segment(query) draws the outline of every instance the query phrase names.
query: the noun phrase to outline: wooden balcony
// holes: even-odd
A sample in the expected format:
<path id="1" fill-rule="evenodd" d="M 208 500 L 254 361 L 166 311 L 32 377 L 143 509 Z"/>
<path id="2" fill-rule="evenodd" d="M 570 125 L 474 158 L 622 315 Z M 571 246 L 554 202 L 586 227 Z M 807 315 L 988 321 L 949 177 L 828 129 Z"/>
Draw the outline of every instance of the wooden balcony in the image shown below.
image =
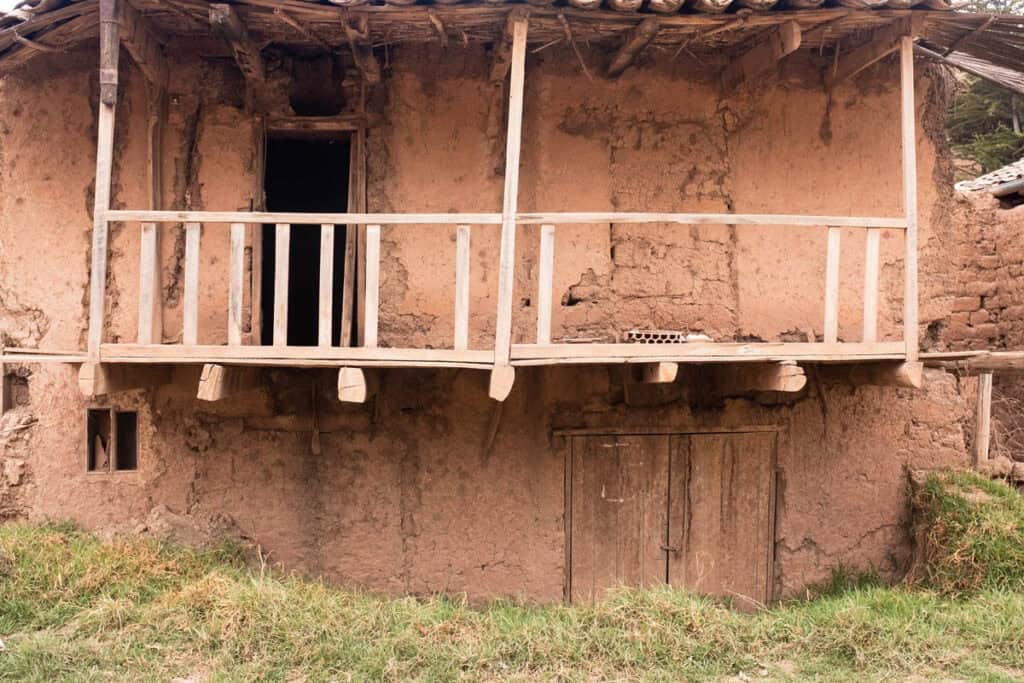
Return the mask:
<path id="1" fill-rule="evenodd" d="M 879 341 L 877 329 L 880 232 L 886 230 L 905 232 L 904 218 L 732 214 L 637 213 L 556 213 L 516 214 L 512 234 L 524 232 L 517 226 L 539 225 L 538 272 L 536 337 L 531 343 L 511 343 L 512 291 L 500 289 L 495 316 L 499 333 L 488 348 L 469 348 L 470 315 L 470 247 L 473 226 L 503 226 L 503 214 L 344 214 L 229 212 L 108 211 L 107 222 L 134 225 L 140 230 L 138 337 L 134 343 L 105 343 L 104 319 L 91 319 L 90 338 L 101 340 L 87 355 L 91 364 L 201 364 L 205 365 L 363 368 L 372 367 L 442 367 L 492 370 L 492 394 L 499 398 L 508 393 L 516 366 L 576 364 L 623 364 L 734 363 L 916 361 L 916 312 L 907 308 L 916 302 L 916 282 L 905 282 L 910 293 L 903 314 L 910 335 L 899 341 Z M 552 288 L 557 230 L 561 224 L 620 224 L 731 225 L 755 231 L 761 226 L 786 226 L 793 230 L 827 230 L 826 274 L 823 290 L 823 341 L 800 343 L 557 343 L 552 340 Z M 457 225 L 451 290 L 454 325 L 451 348 L 398 348 L 379 345 L 381 232 L 400 225 L 415 225 L 427 230 L 439 225 Z M 288 252 L 292 225 L 321 225 L 318 336 L 317 346 L 288 345 Z M 334 230 L 338 225 L 362 227 L 362 316 L 359 322 L 362 344 L 356 347 L 332 342 Z M 243 302 L 247 278 L 244 250 L 249 226 L 276 225 L 273 319 L 262 322 L 273 330 L 271 345 L 245 344 Z M 200 266 L 203 231 L 228 230 L 230 253 L 218 255 L 227 265 L 226 345 L 199 344 L 200 294 Z M 161 225 L 184 225 L 185 245 L 181 343 L 159 344 L 152 333 L 154 320 L 160 318 L 158 236 Z M 842 228 L 866 229 L 862 339 L 855 341 L 838 340 L 839 272 Z M 502 278 L 514 283 L 514 259 L 504 252 L 495 256 Z"/>

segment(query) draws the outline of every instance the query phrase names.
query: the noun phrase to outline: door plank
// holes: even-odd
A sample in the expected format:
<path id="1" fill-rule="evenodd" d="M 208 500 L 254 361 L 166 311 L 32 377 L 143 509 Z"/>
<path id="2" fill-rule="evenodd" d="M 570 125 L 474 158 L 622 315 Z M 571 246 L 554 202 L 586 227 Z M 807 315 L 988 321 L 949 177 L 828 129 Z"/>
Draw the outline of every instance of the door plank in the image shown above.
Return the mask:
<path id="1" fill-rule="evenodd" d="M 670 584 L 704 594 L 734 598 L 738 606 L 751 608 L 768 602 L 772 548 L 775 435 L 771 433 L 689 435 L 672 439 L 669 526 L 669 545 L 679 548 L 679 554 L 670 554 L 668 576 Z"/>
<path id="2" fill-rule="evenodd" d="M 668 441 L 667 436 L 594 436 L 573 438 L 571 476 L 571 521 L 570 596 L 573 601 L 587 601 L 599 597 L 606 589 L 621 585 L 646 586 L 664 582 L 666 577 L 666 563 L 664 550 L 667 505 Z"/>

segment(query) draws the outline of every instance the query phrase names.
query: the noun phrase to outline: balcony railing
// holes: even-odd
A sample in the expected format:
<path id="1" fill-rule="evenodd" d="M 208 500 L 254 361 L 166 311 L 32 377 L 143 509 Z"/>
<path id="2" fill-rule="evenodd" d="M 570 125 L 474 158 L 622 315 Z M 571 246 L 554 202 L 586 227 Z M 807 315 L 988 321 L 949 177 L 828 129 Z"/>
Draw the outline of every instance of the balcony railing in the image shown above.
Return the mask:
<path id="1" fill-rule="evenodd" d="M 471 225 L 503 225 L 503 214 L 340 214 L 241 212 L 108 211 L 106 221 L 141 224 L 139 335 L 136 344 L 100 344 L 99 362 L 204 363 L 312 366 L 432 366 L 488 368 L 502 361 L 495 354 L 496 345 L 483 349 L 469 349 L 470 257 Z M 738 214 L 646 213 L 597 212 L 593 213 L 517 213 L 515 225 L 540 225 L 536 336 L 534 343 L 510 344 L 510 365 L 589 363 L 784 360 L 830 361 L 905 359 L 916 350 L 916 334 L 899 341 L 879 341 L 877 332 L 880 231 L 906 229 L 907 221 L 900 218 Z M 826 269 L 823 290 L 823 342 L 780 343 L 727 343 L 705 342 L 651 345 L 623 343 L 553 343 L 551 334 L 555 239 L 558 224 L 698 224 L 827 229 Z M 379 347 L 378 339 L 381 231 L 393 225 L 457 225 L 453 296 L 454 324 L 452 348 L 442 349 Z M 321 239 L 318 332 L 319 346 L 290 346 L 287 339 L 289 239 L 292 225 L 320 224 L 327 239 Z M 331 345 L 332 310 L 333 234 L 335 225 L 365 226 L 362 346 Z M 243 345 L 246 229 L 253 224 L 276 224 L 273 320 L 263 321 L 274 330 L 270 346 Z M 227 345 L 199 344 L 199 268 L 202 226 L 221 226 L 229 230 Z M 158 248 L 158 224 L 184 224 L 185 248 L 182 343 L 162 344 L 150 334 L 155 316 L 160 315 Z M 859 342 L 839 342 L 839 271 L 842 227 L 866 229 L 862 334 Z M 917 317 L 906 309 L 916 301 L 916 282 L 905 280 L 904 321 Z M 511 318 L 512 294 L 498 301 L 497 317 Z"/>

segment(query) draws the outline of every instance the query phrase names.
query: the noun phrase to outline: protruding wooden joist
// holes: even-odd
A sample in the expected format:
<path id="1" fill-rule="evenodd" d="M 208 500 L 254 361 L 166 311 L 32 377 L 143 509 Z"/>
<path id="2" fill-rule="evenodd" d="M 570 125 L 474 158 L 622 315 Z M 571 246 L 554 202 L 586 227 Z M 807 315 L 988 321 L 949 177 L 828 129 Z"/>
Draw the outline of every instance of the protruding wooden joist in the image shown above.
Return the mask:
<path id="1" fill-rule="evenodd" d="M 876 30 L 862 46 L 846 54 L 840 54 L 836 63 L 827 69 L 825 80 L 826 86 L 831 89 L 844 80 L 853 76 L 898 50 L 903 36 L 912 35 L 914 31 L 914 20 L 907 18 L 898 18 L 888 25 Z"/>
<path id="2" fill-rule="evenodd" d="M 213 402 L 218 401 L 239 393 L 256 389 L 263 386 L 260 368 L 253 367 L 231 366 L 216 364 L 204 364 L 198 385 L 197 398 L 202 401 Z"/>
<path id="3" fill-rule="evenodd" d="M 499 364 L 494 366 L 491 371 L 489 383 L 489 396 L 496 401 L 505 401 L 511 391 L 514 384 L 515 376 L 515 370 L 512 366 Z"/>
<path id="4" fill-rule="evenodd" d="M 796 21 L 787 21 L 768 31 L 766 38 L 749 49 L 743 54 L 731 59 L 729 66 L 722 72 L 722 86 L 724 92 L 729 93 L 744 82 L 752 79 L 774 68 L 782 58 L 796 51 L 801 46 L 801 29 Z"/>
<path id="5" fill-rule="evenodd" d="M 361 15 L 354 26 L 346 17 L 343 23 L 345 35 L 351 50 L 356 67 L 360 72 L 366 85 L 374 85 L 380 83 L 382 71 L 380 64 L 375 56 L 369 43 L 369 28 L 368 24 L 369 18 L 365 15 Z"/>
<path id="6" fill-rule="evenodd" d="M 919 388 L 923 385 L 923 370 L 924 364 L 920 362 L 904 362 L 896 361 L 892 362 L 864 363 L 833 365 L 823 365 L 819 367 L 819 374 L 826 381 L 837 383 L 846 383 L 856 386 L 865 385 Z"/>
<path id="7" fill-rule="evenodd" d="M 120 31 L 121 43 L 149 82 L 158 89 L 166 88 L 169 71 L 162 46 L 164 42 L 150 24 L 136 8 L 126 0 L 120 2 Z"/>
<path id="8" fill-rule="evenodd" d="M 720 395 L 732 395 L 750 392 L 782 392 L 793 393 L 801 391 L 806 385 L 806 376 L 803 368 L 790 360 L 776 363 L 742 363 L 716 366 L 713 378 Z"/>
<path id="9" fill-rule="evenodd" d="M 236 63 L 243 74 L 247 83 L 257 89 L 264 84 L 266 78 L 264 65 L 259 48 L 251 39 L 244 23 L 233 6 L 225 3 L 214 3 L 209 5 L 209 19 L 211 25 L 229 45 L 234 55 Z"/>
<path id="10" fill-rule="evenodd" d="M 662 384 L 675 382 L 679 372 L 679 363 L 673 362 L 656 362 L 633 365 L 633 379 L 640 382 L 650 384 Z"/>
<path id="11" fill-rule="evenodd" d="M 111 364 L 88 362 L 82 364 L 79 370 L 78 380 L 80 392 L 87 398 L 139 389 L 146 389 L 173 383 L 173 367 L 165 365 L 133 364 Z"/>
<path id="12" fill-rule="evenodd" d="M 660 29 L 660 20 L 655 17 L 647 17 L 636 26 L 626 37 L 624 42 L 610 62 L 606 74 L 610 78 L 615 78 L 622 74 L 635 60 L 642 51 L 654 38 Z"/>
<path id="13" fill-rule="evenodd" d="M 364 403 L 378 391 L 378 376 L 372 371 L 365 370 L 361 368 L 344 367 L 339 370 L 337 386 L 338 397 L 339 401 L 349 403 Z"/>

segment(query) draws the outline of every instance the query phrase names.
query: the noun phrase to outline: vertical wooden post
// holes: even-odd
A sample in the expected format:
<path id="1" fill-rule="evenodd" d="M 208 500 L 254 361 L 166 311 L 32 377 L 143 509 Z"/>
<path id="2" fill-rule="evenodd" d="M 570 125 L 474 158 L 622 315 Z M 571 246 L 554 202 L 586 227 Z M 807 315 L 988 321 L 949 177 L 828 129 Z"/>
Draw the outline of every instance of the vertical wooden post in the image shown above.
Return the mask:
<path id="1" fill-rule="evenodd" d="M 507 131 L 505 177 L 499 272 L 495 349 L 495 365 L 509 365 L 511 352 L 515 257 L 516 217 L 518 196 L 526 47 L 528 21 L 525 17 L 514 21 L 509 94 L 509 111 Z"/>
<path id="2" fill-rule="evenodd" d="M 247 233 L 250 257 L 247 287 L 249 294 L 249 343 L 258 345 L 261 343 L 264 324 L 262 308 L 263 258 L 263 236 L 266 226 L 254 223 Z M 250 205 L 253 211 L 265 211 L 265 199 L 264 195 L 266 140 L 265 120 L 263 116 L 255 115 L 253 125 L 253 143 L 255 166 L 252 181 L 252 198 Z"/>
<path id="3" fill-rule="evenodd" d="M 454 350 L 468 350 L 469 295 L 470 259 L 470 244 L 471 234 L 469 225 L 458 225 L 456 235 L 456 264 L 454 318 Z"/>
<path id="4" fill-rule="evenodd" d="M 380 241 L 381 237 L 379 225 L 367 225 L 366 230 L 366 257 L 364 327 L 364 346 L 368 348 L 376 348 L 378 343 L 379 286 L 380 264 Z"/>
<path id="5" fill-rule="evenodd" d="M 201 228 L 200 223 L 185 223 L 185 257 L 183 317 L 183 343 L 187 345 L 194 345 L 198 343 L 198 304 L 199 282 Z"/>
<path id="6" fill-rule="evenodd" d="M 162 303 L 160 253 L 160 237 L 163 227 L 158 223 L 143 223 L 140 241 L 140 288 L 138 326 L 138 344 L 160 344 L 162 340 Z M 149 184 L 149 209 L 156 210 L 162 209 L 162 177 L 163 163 L 162 146 L 166 106 L 166 92 L 161 85 L 149 82 L 147 103 L 148 125 L 147 148 L 147 169 Z"/>
<path id="7" fill-rule="evenodd" d="M 542 225 L 540 235 L 537 311 L 537 344 L 551 344 L 551 329 L 554 247 L 555 227 L 551 225 Z"/>
<path id="8" fill-rule="evenodd" d="M 137 339 L 139 344 L 157 344 L 161 343 L 160 306 L 161 293 L 159 284 L 160 280 L 158 227 L 156 223 L 148 222 L 141 224 L 139 272 L 140 281 L 139 294 L 138 329 Z"/>
<path id="9" fill-rule="evenodd" d="M 978 469 L 989 457 L 990 442 L 992 387 L 993 376 L 992 372 L 983 372 L 978 377 L 976 412 L 976 427 L 974 455 L 974 468 Z"/>
<path id="10" fill-rule="evenodd" d="M 228 344 L 232 346 L 240 346 L 242 342 L 242 328 L 244 285 L 246 225 L 242 223 L 233 223 L 230 228 L 229 284 L 228 317 Z"/>
<path id="11" fill-rule="evenodd" d="M 333 290 L 335 228 L 334 224 L 323 224 L 321 227 L 319 293 L 318 336 L 318 344 L 322 347 L 330 347 L 332 340 L 332 330 Z"/>
<path id="12" fill-rule="evenodd" d="M 864 279 L 863 310 L 863 343 L 873 343 L 877 341 L 878 297 L 879 290 L 880 228 L 867 228 Z"/>
<path id="13" fill-rule="evenodd" d="M 290 224 L 277 224 L 275 231 L 275 263 L 274 286 L 274 313 L 272 342 L 274 346 L 287 346 L 288 340 L 288 306 L 289 284 L 290 230 Z"/>
<path id="14" fill-rule="evenodd" d="M 116 0 L 100 0 L 99 7 L 100 29 L 100 98 L 97 127 L 97 146 L 90 284 L 90 298 L 88 344 L 89 357 L 98 361 L 105 325 L 104 320 L 108 241 L 108 229 L 106 213 L 110 208 L 113 152 L 113 141 L 118 82 L 119 54 L 119 14 Z"/>
<path id="15" fill-rule="evenodd" d="M 357 257 L 362 241 L 359 236 L 363 230 L 362 226 L 350 223 L 346 228 L 346 240 L 344 264 L 344 282 L 342 292 L 340 346 L 345 347 L 350 346 L 353 335 L 354 321 L 358 319 L 362 308 L 365 283 L 362 279 L 357 277 Z M 350 164 L 348 206 L 348 213 L 361 213 L 366 211 L 366 129 L 360 128 L 350 137 Z"/>
<path id="16" fill-rule="evenodd" d="M 838 341 L 839 279 L 840 267 L 841 230 L 837 227 L 828 227 L 828 235 L 826 265 L 824 324 L 823 334 L 825 343 L 834 343 Z"/>
<path id="17" fill-rule="evenodd" d="M 907 362 L 915 362 L 918 358 L 918 265 L 917 261 L 918 229 L 916 140 L 913 52 L 913 35 L 901 38 L 900 55 L 902 156 L 904 210 L 906 219 L 905 242 L 904 334 Z"/>

